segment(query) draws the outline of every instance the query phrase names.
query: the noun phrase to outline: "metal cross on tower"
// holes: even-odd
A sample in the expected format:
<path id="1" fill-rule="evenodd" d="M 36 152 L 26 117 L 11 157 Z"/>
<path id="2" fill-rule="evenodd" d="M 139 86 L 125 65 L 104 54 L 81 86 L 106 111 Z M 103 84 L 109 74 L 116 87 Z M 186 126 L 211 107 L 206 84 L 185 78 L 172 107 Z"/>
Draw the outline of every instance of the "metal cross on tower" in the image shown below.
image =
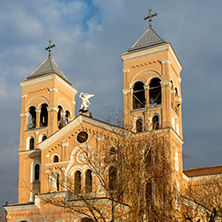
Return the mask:
<path id="1" fill-rule="evenodd" d="M 54 43 L 52 46 L 52 42 L 53 41 L 49 40 L 49 46 L 46 48 L 45 49 L 49 51 L 49 56 L 47 57 L 51 57 L 51 54 L 52 48 L 56 46 Z"/>
<path id="2" fill-rule="evenodd" d="M 145 17 L 144 16 L 144 20 L 150 19 L 149 20 L 149 28 L 152 28 L 152 17 L 157 16 L 157 13 L 152 14 L 152 9 L 149 9 L 149 16 Z"/>

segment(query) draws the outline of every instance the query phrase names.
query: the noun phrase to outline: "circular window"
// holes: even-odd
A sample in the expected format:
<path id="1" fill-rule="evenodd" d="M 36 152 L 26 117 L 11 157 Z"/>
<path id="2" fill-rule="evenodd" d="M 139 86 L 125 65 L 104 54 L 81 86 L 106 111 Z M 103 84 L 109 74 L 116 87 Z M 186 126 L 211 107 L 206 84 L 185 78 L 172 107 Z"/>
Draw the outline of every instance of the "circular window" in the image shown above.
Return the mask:
<path id="1" fill-rule="evenodd" d="M 88 137 L 88 133 L 85 131 L 81 131 L 77 136 L 77 140 L 79 143 L 83 143 L 87 141 Z"/>

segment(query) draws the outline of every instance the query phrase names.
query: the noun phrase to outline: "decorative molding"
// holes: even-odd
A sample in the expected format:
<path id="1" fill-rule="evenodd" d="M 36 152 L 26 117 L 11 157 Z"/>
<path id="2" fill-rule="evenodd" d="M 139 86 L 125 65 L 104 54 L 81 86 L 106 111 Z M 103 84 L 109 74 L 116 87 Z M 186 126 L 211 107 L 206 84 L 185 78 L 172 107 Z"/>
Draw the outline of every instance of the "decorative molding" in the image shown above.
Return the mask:
<path id="1" fill-rule="evenodd" d="M 47 111 L 50 112 L 50 111 L 54 111 L 58 112 L 59 109 L 55 106 L 50 106 L 52 107 L 47 107 Z"/>
<path id="2" fill-rule="evenodd" d="M 49 88 L 49 92 L 53 92 L 52 91 L 58 92 L 58 89 L 55 87 L 51 87 L 53 88 Z"/>
<path id="3" fill-rule="evenodd" d="M 122 90 L 123 94 L 123 95 L 132 94 L 133 93 L 133 89 L 127 88 L 129 89 L 124 89 Z"/>
<path id="4" fill-rule="evenodd" d="M 171 65 L 169 64 L 171 64 L 169 59 L 165 59 L 160 61 L 162 65 L 167 64 Z"/>
<path id="5" fill-rule="evenodd" d="M 125 74 L 129 72 L 130 72 L 130 68 L 125 68 L 127 69 L 122 69 L 123 73 Z"/>
<path id="6" fill-rule="evenodd" d="M 21 95 L 21 98 L 26 98 L 27 96 L 27 94 L 23 94 L 25 95 Z"/>
<path id="7" fill-rule="evenodd" d="M 63 147 L 66 147 L 70 144 L 68 142 L 64 142 L 60 145 Z"/>
<path id="8" fill-rule="evenodd" d="M 169 80 L 163 80 L 165 81 L 161 81 L 161 85 L 164 86 L 171 86 L 171 81 Z"/>
<path id="9" fill-rule="evenodd" d="M 24 112 L 20 113 L 20 115 L 21 119 L 23 117 L 29 117 L 29 113 L 27 112 Z"/>

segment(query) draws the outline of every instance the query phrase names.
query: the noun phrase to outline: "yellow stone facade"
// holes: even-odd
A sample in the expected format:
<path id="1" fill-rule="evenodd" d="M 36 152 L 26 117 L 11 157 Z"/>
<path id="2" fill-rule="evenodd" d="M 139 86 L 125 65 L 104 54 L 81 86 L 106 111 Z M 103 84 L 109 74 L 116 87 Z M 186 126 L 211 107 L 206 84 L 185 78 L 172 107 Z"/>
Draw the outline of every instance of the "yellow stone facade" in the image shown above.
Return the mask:
<path id="1" fill-rule="evenodd" d="M 87 181 L 91 177 L 90 192 L 100 199 L 96 204 L 99 209 L 106 209 L 106 221 L 110 221 L 111 213 L 108 209 L 111 203 L 107 193 L 95 174 L 84 159 L 86 154 L 92 158 L 106 156 L 112 146 L 127 132 L 132 132 L 135 136 L 148 137 L 155 134 L 159 138 L 163 137 L 168 143 L 168 147 L 162 147 L 169 163 L 170 173 L 167 177 L 169 186 L 167 188 L 173 202 L 171 211 L 175 215 L 174 219 L 180 222 L 183 208 L 187 201 L 179 199 L 181 194 L 185 195 L 191 181 L 199 176 L 198 171 L 194 176 L 183 171 L 182 152 L 183 137 L 182 132 L 182 119 L 181 106 L 182 102 L 181 89 L 181 79 L 180 74 L 182 67 L 170 43 L 167 43 L 158 36 L 153 29 L 149 28 L 133 47 L 121 56 L 123 64 L 124 128 L 117 127 L 93 118 L 86 111 L 75 117 L 75 96 L 77 91 L 67 79 L 58 67 L 50 55 L 34 73 L 20 83 L 22 89 L 20 138 L 19 151 L 19 160 L 18 203 L 5 206 L 7 213 L 7 222 L 39 222 L 43 221 L 58 222 L 81 222 L 94 221 L 84 214 L 74 212 L 43 201 L 48 197 L 67 200 L 69 194 L 66 186 L 68 177 L 72 181 L 80 180 L 80 186 L 84 193 L 88 192 L 86 187 Z M 165 189 L 154 187 L 156 193 L 152 191 L 157 206 L 162 209 L 167 205 L 163 195 Z M 125 195 L 123 201 L 117 209 L 123 214 L 128 211 L 131 204 Z M 109 180 L 108 172 L 111 165 L 107 164 L 107 168 L 102 172 L 105 179 Z M 131 219 L 127 216 L 120 221 L 139 221 L 136 217 Z M 208 179 L 216 171 L 212 171 L 204 180 Z M 73 181 L 71 186 L 76 190 L 77 185 Z M 63 181 L 64 187 L 58 181 L 58 177 Z M 81 201 L 77 201 L 81 206 Z"/>

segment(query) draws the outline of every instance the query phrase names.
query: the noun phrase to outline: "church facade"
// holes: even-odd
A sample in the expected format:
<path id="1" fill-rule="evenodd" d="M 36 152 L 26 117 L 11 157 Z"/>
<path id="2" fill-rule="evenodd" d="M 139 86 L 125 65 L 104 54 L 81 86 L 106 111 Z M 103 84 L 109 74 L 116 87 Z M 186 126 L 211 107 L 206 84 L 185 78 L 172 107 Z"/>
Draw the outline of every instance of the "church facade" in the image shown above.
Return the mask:
<path id="1" fill-rule="evenodd" d="M 182 127 L 182 115 L 181 108 L 182 102 L 180 73 L 182 68 L 181 64 L 171 44 L 162 39 L 152 28 L 152 16 L 150 12 L 150 27 L 132 47 L 125 53 L 120 56 L 123 62 L 123 81 L 124 113 L 123 126 L 116 126 L 93 118 L 87 110 L 82 110 L 79 115 L 75 115 L 76 97 L 77 91 L 68 80 L 52 58 L 51 50 L 54 45 L 48 44 L 49 56 L 33 73 L 20 83 L 22 90 L 21 98 L 19 160 L 18 203 L 4 206 L 7 213 L 7 222 L 59 222 L 124 221 L 183 221 L 184 215 L 189 213 L 199 218 L 211 209 L 202 206 L 188 195 L 187 191 L 194 185 L 197 191 L 205 181 L 212 182 L 216 175 L 219 179 L 222 172 L 221 166 L 189 170 L 183 170 L 182 151 L 183 140 Z"/>

